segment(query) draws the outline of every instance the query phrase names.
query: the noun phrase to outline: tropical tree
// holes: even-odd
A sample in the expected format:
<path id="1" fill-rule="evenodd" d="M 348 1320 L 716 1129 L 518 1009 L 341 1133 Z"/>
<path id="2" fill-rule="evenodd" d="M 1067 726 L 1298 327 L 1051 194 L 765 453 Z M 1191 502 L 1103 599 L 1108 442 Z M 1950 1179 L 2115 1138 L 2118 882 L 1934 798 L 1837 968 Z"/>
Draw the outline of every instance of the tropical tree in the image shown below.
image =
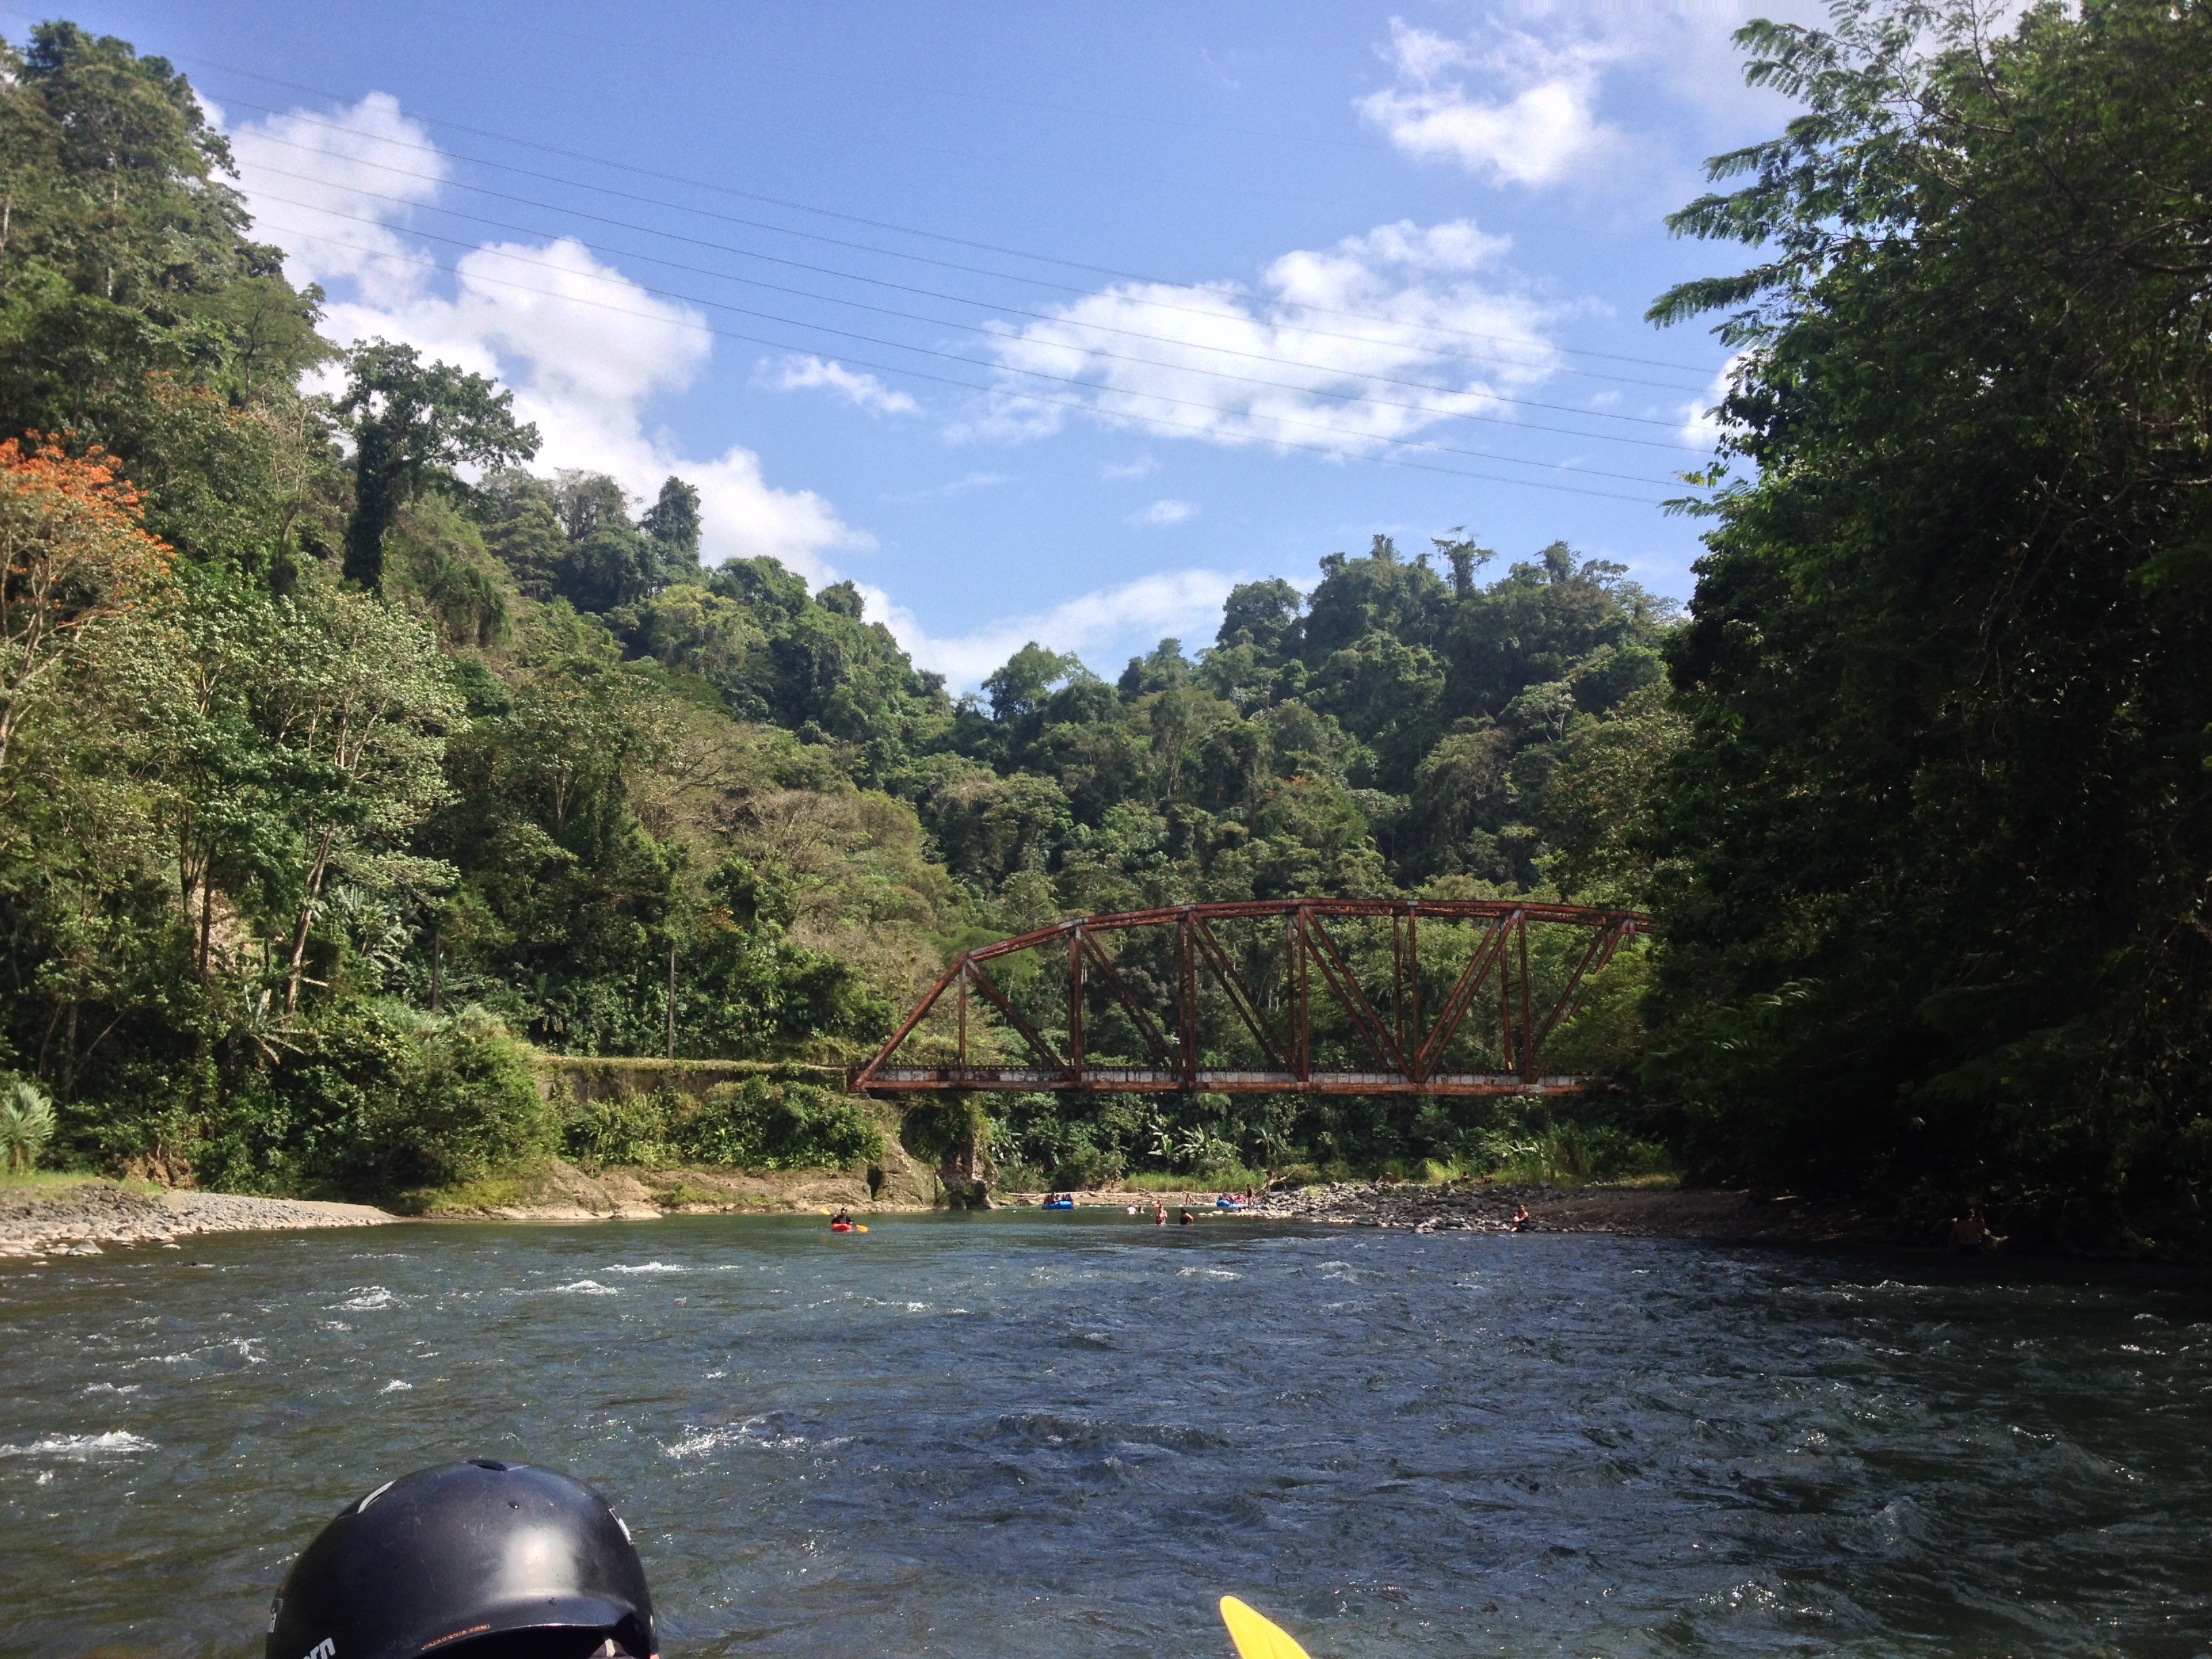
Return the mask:
<path id="1" fill-rule="evenodd" d="M 170 550 L 140 527 L 140 497 L 98 447 L 73 456 L 59 440 L 33 435 L 28 445 L 12 438 L 0 443 L 0 769 L 23 721 L 70 663 L 89 649 L 109 626 L 142 605 L 170 578 Z"/>
<path id="2" fill-rule="evenodd" d="M 276 750 L 283 795 L 298 839 L 295 909 L 287 957 L 285 1008 L 296 1011 L 311 933 L 330 879 L 338 871 L 368 891 L 430 890 L 451 882 L 447 866 L 410 852 L 407 837 L 448 794 L 442 766 L 447 734 L 466 726 L 466 718 L 432 631 L 379 599 L 354 592 L 328 590 L 276 602 L 266 675 L 254 692 L 256 721 Z"/>
<path id="3" fill-rule="evenodd" d="M 1751 76 L 1805 106 L 1782 136 L 1717 160 L 1717 191 L 1675 216 L 1680 232 L 1760 248 L 1749 270 L 1677 287 L 1653 308 L 1662 322 L 1714 313 L 1741 358 L 1723 413 L 1726 464 L 1753 469 L 1705 500 L 1713 520 L 1690 621 L 1669 653 L 1687 738 L 1661 777 L 1656 851 L 1680 866 L 1662 886 L 1663 1054 L 1653 1077 L 1684 1101 L 1708 1169 L 1765 1178 L 2008 1192 L 2038 1209 L 2196 1232 L 2212 1146 L 2201 1085 L 2212 1056 L 2212 775 L 2206 770 L 2212 641 L 2212 15 L 2143 0 L 2033 6 L 2004 33 L 1980 9 L 1852 3 L 1825 29 L 1757 21 L 1741 31 Z"/>
<path id="4" fill-rule="evenodd" d="M 345 536 L 344 575 L 373 592 L 382 586 L 385 538 L 402 506 L 425 488 L 454 483 L 454 469 L 466 465 L 491 469 L 527 459 L 535 454 L 539 438 L 535 427 L 513 419 L 513 394 L 483 377 L 441 362 L 425 364 L 414 347 L 379 339 L 356 346 L 348 357 L 348 382 L 336 405 L 342 424 L 354 440 L 356 505 Z"/>

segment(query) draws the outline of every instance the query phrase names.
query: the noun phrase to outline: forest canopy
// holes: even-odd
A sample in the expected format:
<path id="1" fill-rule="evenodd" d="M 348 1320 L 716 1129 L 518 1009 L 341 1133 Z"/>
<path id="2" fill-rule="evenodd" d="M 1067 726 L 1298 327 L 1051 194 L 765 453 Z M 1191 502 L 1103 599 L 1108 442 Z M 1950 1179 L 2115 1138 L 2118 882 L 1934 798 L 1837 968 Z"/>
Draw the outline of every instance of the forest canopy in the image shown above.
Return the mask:
<path id="1" fill-rule="evenodd" d="M 2033 9 L 2001 32 L 1979 11 L 1849 3 L 1821 29 L 1754 21 L 1740 33 L 1752 77 L 1803 106 L 1782 136 L 1714 161 L 1715 191 L 1675 216 L 1680 234 L 1755 249 L 1752 267 L 1662 295 L 1655 321 L 1713 317 L 1737 356 L 1722 459 L 1685 505 L 1708 522 L 1688 615 L 1564 542 L 1500 556 L 1468 532 L 1328 555 L 1314 572 L 1237 586 L 1211 641 L 1164 640 L 1117 670 L 1028 643 L 966 696 L 915 665 L 849 583 L 811 585 L 766 556 L 703 563 L 696 489 L 536 467 L 540 440 L 498 383 L 384 339 L 337 346 L 233 189 L 228 149 L 172 64 L 59 21 L 0 52 L 0 1065 L 53 1096 L 62 1155 L 85 1164 L 266 1190 L 393 1193 L 552 1150 L 522 1045 L 583 1056 L 657 1052 L 749 1060 L 858 1056 L 959 949 L 1066 915 L 1218 898 L 1538 895 L 1653 909 L 1660 945 L 1619 962 L 1584 1061 L 1616 1087 L 1570 1125 L 1480 1104 L 1181 1097 L 1145 1106 L 1000 1100 L 986 1126 L 1004 1163 L 1064 1183 L 1152 1168 L 1493 1168 L 1570 1129 L 1572 1170 L 1677 1161 L 1696 1176 L 1947 1202 L 1958 1194 L 2160 1248 L 2195 1248 L 2212 1129 L 2207 1119 L 2208 632 L 2207 27 L 2203 12 L 2130 1 Z"/>

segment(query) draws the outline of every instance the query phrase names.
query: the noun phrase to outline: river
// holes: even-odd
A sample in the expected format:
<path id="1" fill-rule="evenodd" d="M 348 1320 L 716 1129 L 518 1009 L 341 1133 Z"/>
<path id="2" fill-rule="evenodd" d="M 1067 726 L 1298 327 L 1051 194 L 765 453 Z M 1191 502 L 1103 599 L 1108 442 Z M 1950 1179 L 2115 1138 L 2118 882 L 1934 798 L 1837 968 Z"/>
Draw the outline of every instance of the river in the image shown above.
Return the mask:
<path id="1" fill-rule="evenodd" d="M 346 1501 L 408 1469 L 467 1455 L 544 1462 L 591 1480 L 629 1520 L 648 1565 L 669 1659 L 708 1655 L 1226 1656 L 1213 1601 L 1233 1592 L 1283 1620 L 1320 1659 L 1374 1656 L 1852 1653 L 2200 1655 L 2212 1647 L 2212 1299 L 2194 1289 L 2089 1272 L 1742 1250 L 1626 1238 L 1299 1230 L 1234 1221 L 1161 1231 L 1115 1213 L 881 1218 L 866 1237 L 831 1237 L 818 1219 L 703 1218 L 579 1227 L 430 1226 L 206 1240 L 0 1274 L 0 1596 L 17 1655 L 258 1655 L 267 1603 L 288 1559 Z"/>

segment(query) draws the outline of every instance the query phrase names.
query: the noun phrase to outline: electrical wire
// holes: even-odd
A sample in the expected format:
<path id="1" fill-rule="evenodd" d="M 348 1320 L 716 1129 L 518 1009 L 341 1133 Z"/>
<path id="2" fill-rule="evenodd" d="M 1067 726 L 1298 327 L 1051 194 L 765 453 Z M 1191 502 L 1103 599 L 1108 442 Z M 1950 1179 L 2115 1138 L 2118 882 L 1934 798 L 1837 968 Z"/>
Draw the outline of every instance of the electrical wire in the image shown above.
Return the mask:
<path id="1" fill-rule="evenodd" d="M 1140 398 L 1188 408 L 1206 406 L 1193 400 L 1123 387 L 1103 386 L 1077 376 L 1054 374 L 1048 372 L 965 356 L 960 354 L 842 329 L 672 290 L 653 288 L 618 274 L 602 276 L 590 272 L 587 279 L 606 283 L 620 283 L 623 287 L 659 298 L 703 307 L 760 320 L 859 341 L 863 343 L 927 356 L 1008 374 L 1017 374 L 1115 396 Z M 1409 443 L 1441 452 L 1476 455 L 1499 464 L 1550 467 L 1554 465 L 1589 476 L 1613 478 L 1631 483 L 1654 483 L 1667 482 L 1599 468 L 1525 460 L 1485 451 L 1469 450 L 1375 434 L 1363 434 L 1367 441 L 1395 444 Z M 572 277 L 579 273 L 548 260 L 534 259 L 501 249 L 497 257 L 510 262 L 556 271 Z M 1176 365 L 1150 363 L 1150 360 L 1124 359 L 1176 373 L 1191 373 L 1243 382 L 1249 378 L 1200 368 L 1184 368 Z M 380 221 L 289 201 L 283 204 L 384 228 Z M 427 240 L 482 252 L 481 244 L 419 230 L 410 233 Z M 1268 419 L 1288 425 L 1328 429 L 1324 422 L 1301 421 L 1285 416 L 1268 416 Z M 1338 398 L 1346 401 L 1376 402 L 1353 394 L 1322 392 L 1314 395 Z M 1304 388 L 1285 386 L 1279 382 L 1253 381 L 1249 383 L 1278 389 L 1304 392 Z M 777 349 L 790 350 L 803 349 L 776 342 Z M 911 372 L 902 368 L 885 368 L 886 373 L 899 374 Z M 313 240 L 313 231 L 295 231 Z M 1419 409 L 1418 405 L 1390 404 L 1394 407 Z M 1499 422 L 1509 426 L 1518 426 L 1517 422 Z M 1571 434 L 1586 437 L 1591 434 Z"/>
<path id="2" fill-rule="evenodd" d="M 463 190 L 477 195 L 698 247 L 838 279 L 1069 326 L 1082 327 L 1170 344 L 1185 345 L 1190 343 L 1142 331 L 1075 319 L 1068 317 L 860 274 L 832 266 L 820 265 L 602 215 L 430 173 L 419 173 L 356 156 L 348 159 L 399 177 Z M 1636 386 L 1693 394 L 1702 392 L 1706 387 L 1638 379 L 1613 374 L 1501 358 L 1488 360 L 1468 354 L 1462 360 L 1507 368 L 1518 368 L 1599 380 L 1608 385 Z M 1269 354 L 1243 351 L 1230 347 L 1209 346 L 1201 349 L 1254 360 L 1275 362 L 1423 390 L 1449 393 L 1458 390 L 1359 371 L 1339 370 L 1329 365 L 1313 363 Z M 534 228 L 519 227 L 472 215 L 441 204 L 345 185 L 349 193 L 437 212 L 528 234 L 547 234 Z M 1132 295 L 1118 295 L 1142 307 L 1159 309 L 1215 321 L 1224 320 L 1224 313 L 1192 307 L 1173 306 Z M 1367 335 L 1352 335 L 1291 325 L 1311 337 L 1389 348 L 1402 343 Z M 256 163 L 256 171 L 311 184 L 325 184 L 324 177 Z M 256 141 L 322 156 L 329 152 L 265 134 L 256 134 Z M 659 260 L 675 268 L 772 288 L 777 286 L 717 271 Z M 854 303 L 805 289 L 777 289 L 781 291 L 831 300 L 836 303 Z M 657 257 L 623 250 L 623 257 L 652 259 Z M 1088 295 L 1096 291 L 1055 284 L 1070 291 Z M 1587 411 L 1600 418 L 1634 419 L 1605 415 L 1603 411 Z M 1401 325 L 1425 331 L 1428 325 L 1412 323 Z M 756 222 L 739 220 L 732 222 L 756 226 Z M 906 316 L 910 314 L 892 311 L 886 314 Z M 1670 422 L 1650 422 L 1654 424 L 1672 425 Z M 774 231 L 775 226 L 757 226 Z M 967 326 L 956 324 L 941 324 L 947 326 Z"/>
<path id="3" fill-rule="evenodd" d="M 1255 436 L 1252 441 L 1279 448 L 1320 454 L 1336 459 L 1355 459 L 1406 469 L 1587 497 L 1622 501 L 1646 506 L 1664 505 L 1662 499 L 1474 471 L 1461 468 L 1435 465 L 1388 454 L 1358 454 L 1343 447 L 1280 438 Z M 846 362 L 964 390 L 1017 398 L 1022 403 L 1060 408 L 1162 429 L 1217 435 L 1216 429 L 1203 423 L 1099 408 L 1087 400 L 1050 398 L 1030 392 L 1011 392 L 1005 387 L 978 384 L 910 368 L 847 358 Z M 713 326 L 706 323 L 641 312 L 571 295 L 472 272 L 466 280 L 537 295 L 668 326 L 673 325 L 706 334 L 781 350 L 804 349 L 784 342 Z M 276 226 L 276 229 L 392 263 L 412 265 L 458 276 L 458 269 L 434 258 L 395 254 L 385 250 L 331 238 L 306 228 Z M 1494 462 L 1538 466 L 1547 465 L 1438 445 L 1424 441 L 1370 437 L 1366 441 L 1433 453 L 1468 455 Z M 1183 407 L 1200 407 L 1158 393 L 1121 393 Z M 929 355 L 995 370 L 1001 367 L 931 350 Z M 883 342 L 896 349 L 927 351 L 894 342 Z M 1039 376 L 1080 386 L 1089 384 L 1054 376 Z M 656 292 L 635 284 L 641 293 Z M 1312 427 L 1314 422 L 1285 422 Z"/>
<path id="4" fill-rule="evenodd" d="M 1540 431 L 1590 441 L 1625 444 L 1685 453 L 1705 453 L 1691 446 L 1507 419 L 1469 410 L 1442 412 L 1427 404 L 1322 387 L 1312 387 L 1196 365 L 1169 362 L 1086 346 L 1079 349 L 1095 357 L 1175 373 L 1191 374 L 1302 395 L 1455 418 L 1474 419 L 1527 431 Z M 599 248 L 592 252 L 659 264 L 672 270 L 884 315 L 994 338 L 1008 339 L 1020 337 L 997 336 L 980 326 L 769 283 L 627 250 Z M 1200 349 L 1308 368 L 1343 379 L 1374 382 L 1433 392 L 1449 398 L 1480 397 L 1513 405 L 1583 416 L 1587 417 L 1672 427 L 1674 423 L 1516 398 L 1499 392 L 1440 386 L 1332 368 L 1293 359 L 1271 359 L 1228 348 L 1203 347 Z M 367 216 L 353 215 L 264 192 L 262 199 L 304 210 L 321 212 L 354 222 L 381 226 L 384 222 Z M 441 207 L 433 210 L 489 228 L 533 236 L 547 234 L 536 228 L 514 225 Z M 739 314 L 759 317 L 792 326 L 827 329 L 825 325 L 738 307 L 723 307 Z M 1108 331 L 1172 345 L 1183 343 L 1139 331 L 1109 328 Z M 410 233 L 458 246 L 477 246 L 463 239 L 435 236 L 433 233 L 416 231 Z M 404 204 L 405 199 L 356 189 L 349 193 Z M 687 295 L 669 295 L 690 303 L 719 306 L 720 302 Z M 869 336 L 858 336 L 871 344 L 899 344 Z M 264 171 L 284 177 L 304 178 L 272 168 Z M 1004 364 L 994 364 L 1014 372 L 1024 372 Z"/>
<path id="5" fill-rule="evenodd" d="M 1188 286 L 1175 280 L 905 226 L 601 157 L 438 117 L 416 115 L 408 118 L 597 167 L 900 234 L 1122 280 L 1172 288 Z M 228 74 L 343 104 L 346 97 L 328 90 L 195 56 L 185 58 Z M 1703 374 L 1705 367 L 1581 348 L 1558 348 L 1575 355 Z M 1304 301 L 1288 301 L 1316 313 L 1399 325 L 1400 319 Z M 280 112 L 240 99 L 239 104 L 360 137 L 357 130 L 295 112 Z M 519 173 L 508 164 L 392 139 L 378 140 Z M 1494 342 L 1512 343 L 1510 337 L 1442 325 L 1425 325 L 1431 331 Z M 556 179 L 579 187 L 621 194 L 581 180 Z M 890 257 L 920 258 L 890 249 L 871 249 Z M 1009 276 L 1008 280 L 1040 282 L 1043 280 Z"/>

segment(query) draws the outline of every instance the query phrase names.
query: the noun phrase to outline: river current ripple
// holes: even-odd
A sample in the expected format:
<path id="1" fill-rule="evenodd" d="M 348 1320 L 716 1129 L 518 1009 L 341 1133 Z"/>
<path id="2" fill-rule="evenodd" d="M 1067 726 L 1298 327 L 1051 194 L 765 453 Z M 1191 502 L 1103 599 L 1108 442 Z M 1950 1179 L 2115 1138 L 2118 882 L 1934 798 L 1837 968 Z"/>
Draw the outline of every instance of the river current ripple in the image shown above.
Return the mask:
<path id="1" fill-rule="evenodd" d="M 647 1563 L 668 1654 L 1226 1655 L 1213 1601 L 1233 1592 L 1282 1618 L 1321 1659 L 1486 1654 L 2202 1654 L 2212 1649 L 2212 1297 L 2173 1284 L 1966 1262 L 1765 1253 L 1608 1237 L 1317 1231 L 1232 1223 L 1162 1232 L 1115 1215 L 884 1218 L 866 1237 L 832 1238 L 818 1220 L 704 1218 L 576 1228 L 444 1226 L 223 1239 L 0 1274 L 0 1604 L 16 1655 L 258 1655 L 266 1604 L 289 1558 L 346 1501 L 407 1469 L 466 1455 L 546 1463 L 592 1481 L 629 1520 Z"/>

